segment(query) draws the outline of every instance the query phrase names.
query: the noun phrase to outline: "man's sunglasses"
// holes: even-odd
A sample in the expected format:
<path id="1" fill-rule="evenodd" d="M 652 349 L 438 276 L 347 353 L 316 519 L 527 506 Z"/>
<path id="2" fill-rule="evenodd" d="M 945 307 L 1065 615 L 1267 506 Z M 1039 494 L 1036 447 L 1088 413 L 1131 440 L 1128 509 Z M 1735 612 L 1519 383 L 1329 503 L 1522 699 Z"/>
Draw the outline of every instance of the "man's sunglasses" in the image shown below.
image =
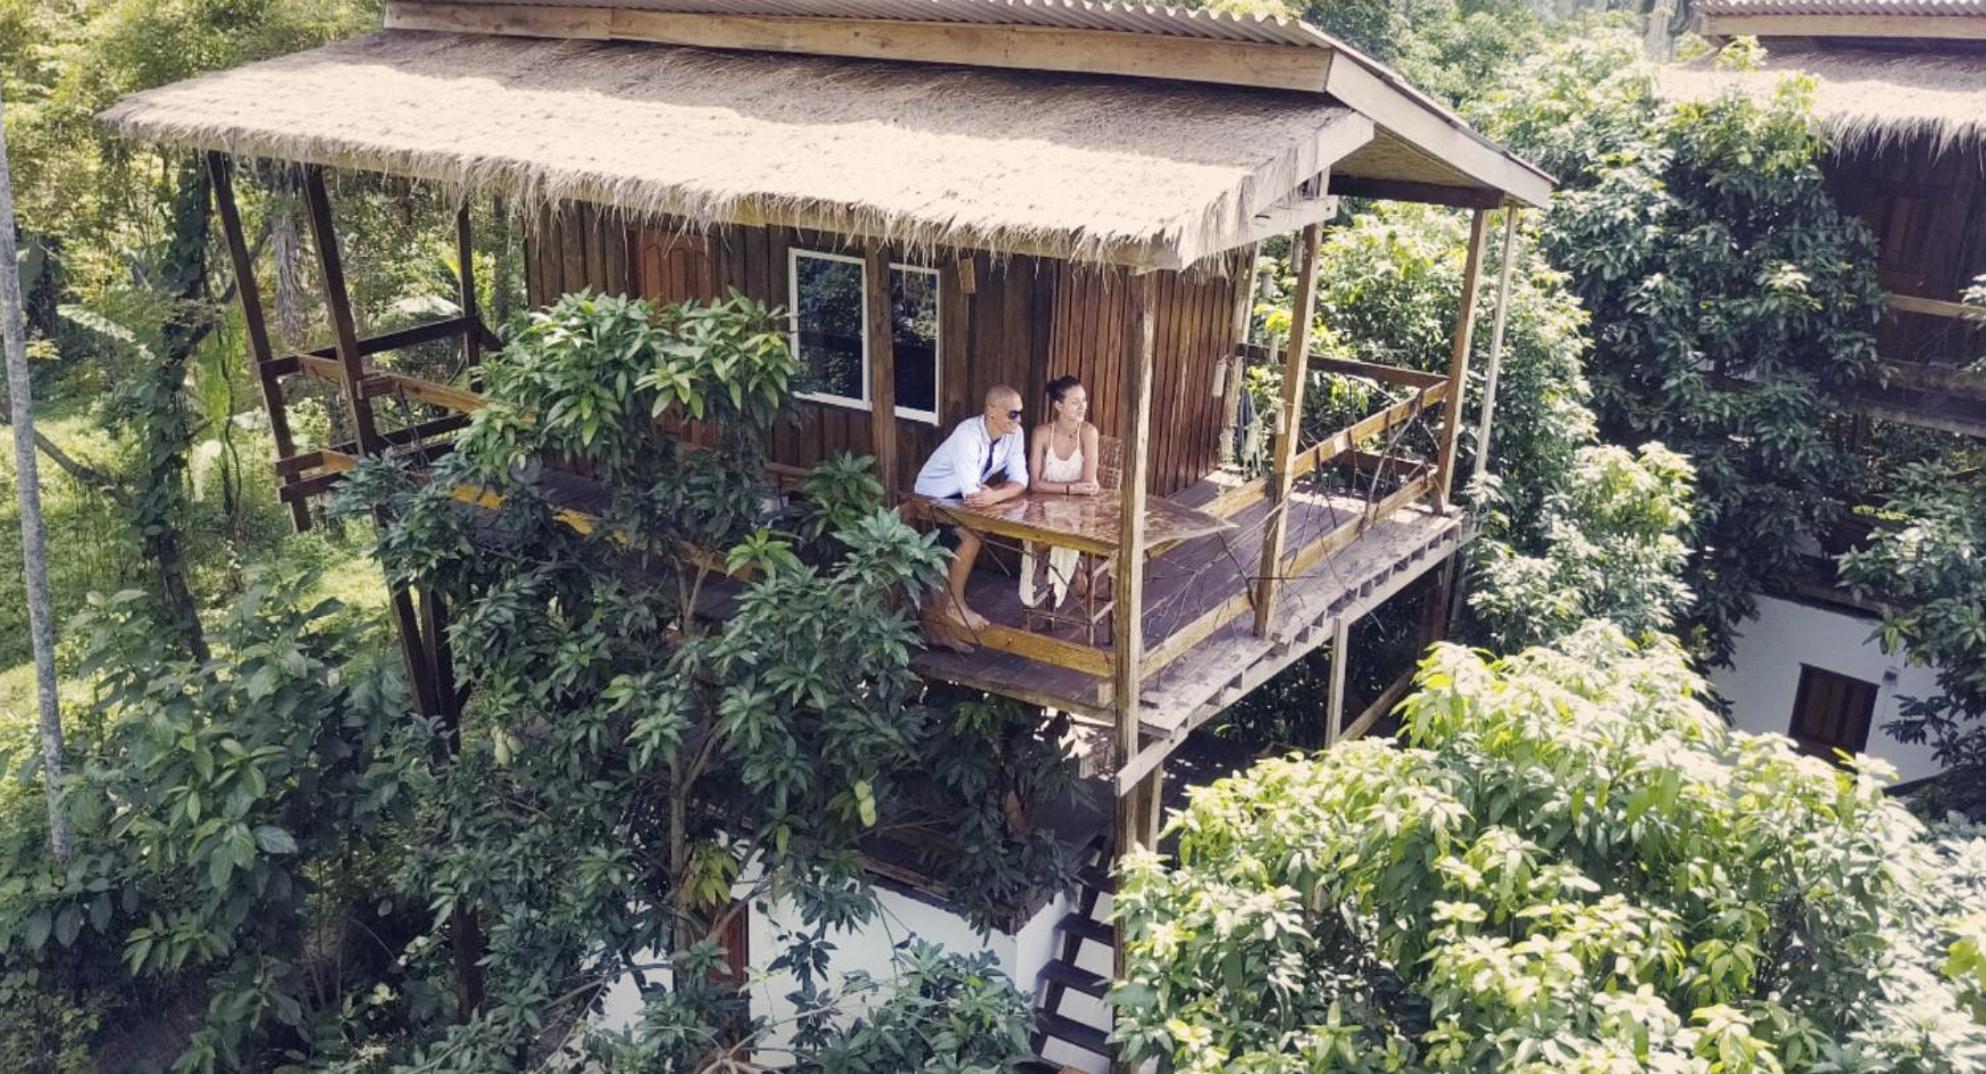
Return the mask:
<path id="1" fill-rule="evenodd" d="M 1011 420 L 1017 420 L 1023 415 L 1023 410 L 1019 409 L 1012 409 L 1007 411 L 1007 417 Z"/>

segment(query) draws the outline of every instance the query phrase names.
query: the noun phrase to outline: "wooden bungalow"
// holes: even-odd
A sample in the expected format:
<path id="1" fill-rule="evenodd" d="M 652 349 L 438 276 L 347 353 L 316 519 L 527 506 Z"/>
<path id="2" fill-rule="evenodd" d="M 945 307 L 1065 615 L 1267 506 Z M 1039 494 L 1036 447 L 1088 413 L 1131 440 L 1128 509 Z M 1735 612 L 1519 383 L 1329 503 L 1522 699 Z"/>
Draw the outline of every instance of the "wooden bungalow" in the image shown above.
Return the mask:
<path id="1" fill-rule="evenodd" d="M 207 153 L 278 448 L 284 498 L 297 505 L 329 488 L 359 457 L 445 439 L 481 401 L 472 382 L 439 385 L 396 370 L 385 355 L 409 344 L 457 337 L 470 357 L 497 345 L 465 283 L 458 317 L 362 339 L 350 309 L 323 170 L 388 173 L 503 198 L 529 220 L 528 293 L 539 304 L 584 287 L 674 301 L 739 291 L 792 312 L 794 341 L 814 374 L 805 423 L 777 441 L 776 464 L 802 467 L 842 451 L 873 455 L 895 493 L 992 384 L 1035 393 L 1049 377 L 1073 372 L 1092 385 L 1095 422 L 1123 446 L 1119 487 L 1076 518 L 1031 494 L 1007 517 L 942 516 L 1005 538 L 1068 545 L 1112 564 L 1114 598 L 1101 622 L 1044 625 L 1022 612 L 1010 581 L 989 568 L 973 593 L 993 621 L 969 656 L 935 649 L 919 658 L 922 673 L 1079 716 L 1117 796 L 1115 847 L 1152 842 L 1164 761 L 1194 727 L 1307 652 L 1344 635 L 1350 622 L 1445 563 L 1467 535 L 1451 499 L 1488 214 L 1544 203 L 1551 181 L 1374 61 L 1305 24 L 1069 0 L 613 0 L 551 4 L 387 2 L 380 33 L 135 94 L 103 117 L 128 136 Z M 1446 375 L 1315 358 L 1308 337 L 1319 235 L 1342 196 L 1422 201 L 1474 210 L 1470 257 Z M 308 354 L 272 352 L 231 187 L 232 158 L 298 163 L 336 339 Z M 1298 414 L 1311 372 L 1364 377 L 1386 401 L 1347 427 L 1305 438 L 1297 421 L 1275 421 L 1265 473 L 1224 466 L 1250 356 L 1282 365 L 1281 414 Z M 1277 355 L 1244 345 L 1258 243 L 1291 235 L 1299 279 L 1292 337 Z M 401 594 L 395 612 L 424 708 L 455 706 L 433 602 Z M 300 451 L 285 421 L 284 384 L 304 376 L 341 388 L 354 440 Z M 385 395 L 428 405 L 432 418 L 383 430 L 371 402 Z M 1328 726 L 1343 733 L 1341 665 Z M 457 218 L 466 267 L 471 225 L 466 207 Z"/>
<path id="2" fill-rule="evenodd" d="M 1965 293 L 1986 271 L 1986 3 L 1970 0 L 1925 4 L 1899 0 L 1699 0 L 1697 29 L 1719 45 L 1739 36 L 1756 37 L 1767 53 L 1757 70 L 1735 72 L 1706 59 L 1664 69 L 1657 90 L 1670 99 L 1704 98 L 1731 88 L 1764 98 L 1791 72 L 1813 78 L 1815 114 L 1834 143 L 1826 172 L 1836 198 L 1868 224 L 1878 240 L 1877 268 L 1890 299 L 1890 311 L 1877 328 L 1878 349 L 1887 366 L 1887 383 L 1860 391 L 1857 406 L 1874 417 L 1976 436 L 1986 435 L 1986 378 L 1961 369 L 1986 353 L 1986 309 L 1964 302 Z"/>

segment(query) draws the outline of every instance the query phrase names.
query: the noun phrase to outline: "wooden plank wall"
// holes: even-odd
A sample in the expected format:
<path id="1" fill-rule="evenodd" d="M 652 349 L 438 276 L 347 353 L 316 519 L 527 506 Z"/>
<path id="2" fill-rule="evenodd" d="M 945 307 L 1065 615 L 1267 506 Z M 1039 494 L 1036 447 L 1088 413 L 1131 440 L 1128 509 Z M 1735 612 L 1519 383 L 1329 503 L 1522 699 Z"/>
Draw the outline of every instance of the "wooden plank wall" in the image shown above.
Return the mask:
<path id="1" fill-rule="evenodd" d="M 1154 379 L 1152 397 L 1151 492 L 1164 496 L 1196 482 L 1215 468 L 1224 410 L 1221 399 L 1213 394 L 1217 366 L 1222 358 L 1233 353 L 1233 305 L 1246 278 L 1241 274 L 1187 274 L 1166 272 L 1156 278 Z M 1118 397 L 1130 324 L 1129 277 L 1122 273 L 1058 262 L 1049 356 L 1050 377 L 1072 372 L 1087 384 L 1092 402 L 1091 420 L 1101 429 L 1122 436 L 1127 416 Z M 1029 404 L 1046 414 L 1046 397 Z"/>
<path id="2" fill-rule="evenodd" d="M 1928 136 L 1864 147 L 1835 156 L 1827 165 L 1829 187 L 1845 209 L 1862 217 L 1877 237 L 1877 267 L 1884 289 L 1896 293 L 1957 302 L 1974 277 L 1986 272 L 1986 162 L 1977 148 L 1935 147 Z M 1887 360 L 1934 364 L 1962 364 L 1974 358 L 1986 341 L 1986 332 L 1960 321 L 1918 313 L 1892 312 L 1877 327 L 1878 352 Z"/>
<path id="3" fill-rule="evenodd" d="M 1024 393 L 1030 427 L 1046 416 L 1045 383 L 1053 377 L 1072 372 L 1089 385 L 1094 423 L 1120 436 L 1125 415 L 1117 397 L 1128 334 L 1129 287 L 1124 273 L 1017 255 L 996 258 L 981 252 L 937 251 L 920 262 L 939 270 L 941 287 L 940 424 L 898 419 L 899 487 L 909 488 L 919 467 L 953 425 L 977 412 L 985 390 L 1003 382 Z M 608 222 L 607 214 L 584 206 L 540 216 L 527 242 L 527 285 L 533 305 L 547 304 L 563 292 L 585 288 L 640 295 L 658 302 L 716 299 L 733 287 L 772 307 L 788 303 L 787 252 L 793 247 L 859 256 L 861 249 L 843 237 L 781 228 L 730 226 L 699 230 L 659 223 L 628 227 Z M 1232 309 L 1240 274 L 1193 276 L 1164 272 L 1157 282 L 1157 344 L 1153 406 L 1152 492 L 1163 496 L 1194 483 L 1216 466 L 1223 407 L 1212 391 L 1216 364 L 1232 350 Z M 775 436 L 774 460 L 803 467 L 842 452 L 865 454 L 872 449 L 867 411 L 824 404 L 802 404 L 802 423 Z"/>

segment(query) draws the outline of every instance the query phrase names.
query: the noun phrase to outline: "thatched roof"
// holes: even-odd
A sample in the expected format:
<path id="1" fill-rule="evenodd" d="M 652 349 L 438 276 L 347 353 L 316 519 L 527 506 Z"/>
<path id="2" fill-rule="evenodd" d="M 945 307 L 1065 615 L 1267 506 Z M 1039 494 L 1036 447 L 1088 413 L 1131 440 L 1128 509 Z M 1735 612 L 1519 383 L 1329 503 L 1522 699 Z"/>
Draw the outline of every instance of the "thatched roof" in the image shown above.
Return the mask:
<path id="1" fill-rule="evenodd" d="M 1657 95 L 1670 100 L 1711 98 L 1730 89 L 1767 100 L 1790 73 L 1805 72 L 1817 81 L 1813 107 L 1823 128 L 1839 142 L 1849 146 L 1928 138 L 1938 146 L 1978 142 L 1986 133 L 1986 54 L 1937 54 L 1914 51 L 1832 48 L 1771 53 L 1757 71 L 1719 70 L 1713 58 L 1657 70 Z"/>
<path id="2" fill-rule="evenodd" d="M 1043 252 L 1079 258 L 1187 263 L 1240 243 L 1258 214 L 1371 136 L 1371 122 L 1321 96 L 1297 93 L 630 44 L 382 30 L 368 36 L 135 94 L 103 114 L 108 123 L 136 138 L 237 154 L 400 174 L 509 195 L 526 205 L 567 198 L 696 220 L 788 223 L 900 240 Z"/>
<path id="3" fill-rule="evenodd" d="M 1986 14 L 1986 0 L 1698 0 L 1694 10 L 1701 15 L 1969 15 Z"/>

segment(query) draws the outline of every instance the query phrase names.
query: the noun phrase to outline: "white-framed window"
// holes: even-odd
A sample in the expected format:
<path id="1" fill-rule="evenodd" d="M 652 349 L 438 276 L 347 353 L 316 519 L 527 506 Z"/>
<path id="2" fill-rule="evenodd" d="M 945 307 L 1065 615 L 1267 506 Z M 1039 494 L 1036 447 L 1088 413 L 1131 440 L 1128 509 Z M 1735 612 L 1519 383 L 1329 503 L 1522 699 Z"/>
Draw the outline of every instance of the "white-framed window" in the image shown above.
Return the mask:
<path id="1" fill-rule="evenodd" d="M 870 409 L 865 263 L 860 257 L 791 248 L 789 252 L 789 304 L 793 346 L 816 387 L 801 398 L 865 410 Z M 892 262 L 890 277 L 891 318 L 893 337 L 895 412 L 898 417 L 936 424 L 939 387 L 941 300 L 938 270 Z"/>

